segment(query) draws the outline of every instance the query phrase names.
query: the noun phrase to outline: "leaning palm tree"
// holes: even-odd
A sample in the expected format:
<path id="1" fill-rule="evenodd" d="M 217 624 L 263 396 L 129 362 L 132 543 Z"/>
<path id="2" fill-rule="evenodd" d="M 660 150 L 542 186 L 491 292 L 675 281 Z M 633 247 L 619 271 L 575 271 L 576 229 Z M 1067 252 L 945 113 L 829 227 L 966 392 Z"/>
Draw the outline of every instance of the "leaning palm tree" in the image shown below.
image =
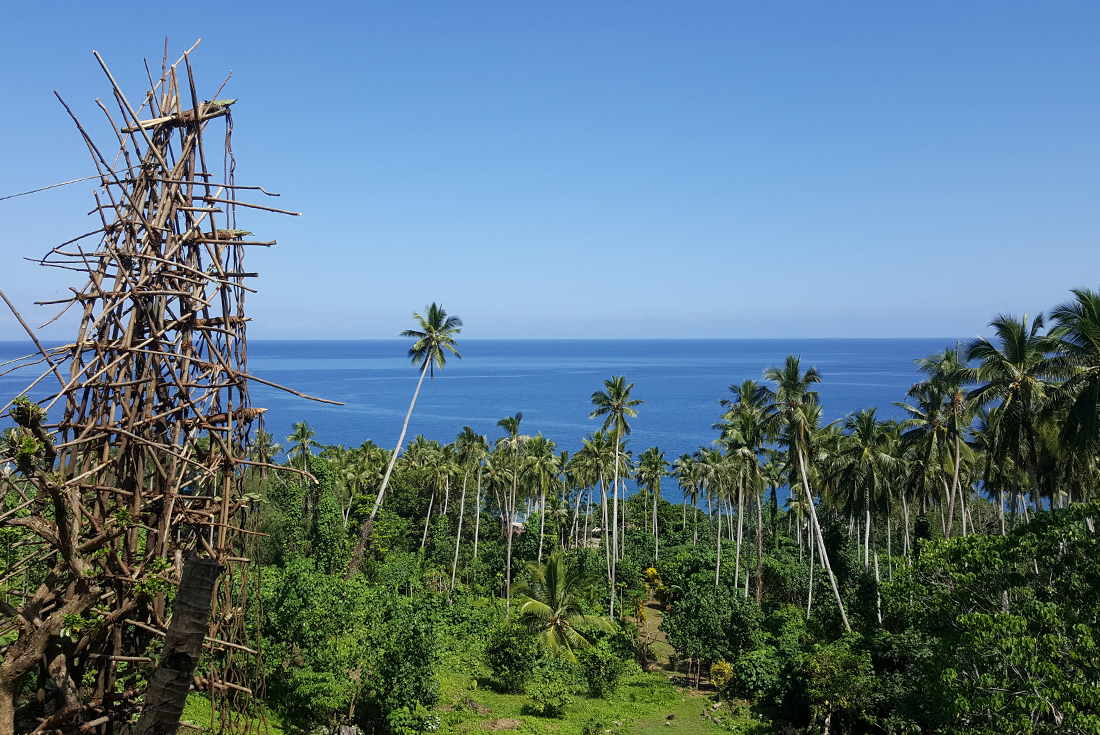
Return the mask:
<path id="1" fill-rule="evenodd" d="M 592 645 L 578 630 L 587 628 L 613 633 L 614 627 L 609 618 L 585 614 L 584 610 L 592 598 L 598 578 L 584 574 L 581 569 L 566 564 L 565 554 L 557 550 L 549 556 L 546 565 L 528 564 L 530 581 L 522 581 L 511 586 L 517 594 L 517 608 L 520 614 L 518 621 L 534 634 L 552 655 L 576 661 L 574 650 Z"/>
<path id="2" fill-rule="evenodd" d="M 434 379 L 434 367 L 444 368 L 448 352 L 461 359 L 454 336 L 461 332 L 462 322 L 458 316 L 448 316 L 442 306 L 433 303 L 426 308 L 426 314 L 414 313 L 413 317 L 418 322 L 419 330 L 406 330 L 399 335 L 416 340 L 408 352 L 413 364 L 420 366 L 420 376 L 397 443 L 385 473 L 369 517 L 364 522 L 345 578 L 350 579 L 357 571 L 395 464 L 401 449 L 413 410 L 426 373 Z"/>
<path id="3" fill-rule="evenodd" d="M 783 367 L 771 367 L 765 370 L 764 377 L 775 384 L 774 388 L 768 388 L 769 403 L 766 422 L 771 435 L 776 436 L 782 432 L 786 439 L 788 452 L 788 464 L 798 468 L 811 520 L 811 530 L 815 532 L 821 560 L 826 569 L 846 631 L 851 629 L 825 547 L 808 478 L 806 464 L 806 454 L 811 438 L 811 415 L 817 407 L 817 392 L 811 388 L 822 380 L 820 374 L 813 366 L 803 373 L 800 366 L 800 359 L 789 354 Z"/>
<path id="4" fill-rule="evenodd" d="M 591 419 L 605 417 L 601 431 L 611 430 L 614 447 L 614 480 L 612 485 L 613 499 L 612 526 L 612 546 L 610 580 L 614 590 L 614 584 L 618 551 L 618 510 L 619 450 L 622 438 L 632 431 L 626 419 L 636 417 L 637 413 L 636 407 L 645 401 L 629 398 L 634 384 L 625 384 L 625 376 L 613 376 L 612 379 L 604 381 L 605 390 L 594 392 L 591 397 L 591 401 L 595 408 L 590 415 Z M 611 616 L 614 617 L 614 601 L 615 597 L 614 592 L 611 597 Z"/>

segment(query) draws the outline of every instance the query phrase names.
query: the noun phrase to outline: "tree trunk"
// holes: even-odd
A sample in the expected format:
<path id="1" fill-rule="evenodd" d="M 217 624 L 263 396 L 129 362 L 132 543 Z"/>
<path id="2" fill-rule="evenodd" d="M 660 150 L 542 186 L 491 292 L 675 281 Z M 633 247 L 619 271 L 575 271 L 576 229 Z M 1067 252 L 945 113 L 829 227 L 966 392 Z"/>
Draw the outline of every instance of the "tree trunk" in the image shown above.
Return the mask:
<path id="1" fill-rule="evenodd" d="M 542 553 L 545 522 L 545 513 L 546 509 L 545 492 L 540 485 L 540 533 L 538 553 L 538 563 L 541 564 Z"/>
<path id="2" fill-rule="evenodd" d="M 392 455 L 372 509 L 370 516 L 362 523 L 360 537 L 354 550 L 345 579 L 351 579 L 357 571 L 362 560 L 367 542 L 371 534 L 377 513 L 380 507 L 393 469 L 401 449 L 415 403 L 422 385 L 423 379 L 429 367 L 429 362 L 425 360 L 413 398 L 407 413 L 397 445 Z"/>
<path id="3" fill-rule="evenodd" d="M 756 586 L 756 600 L 759 606 L 762 600 L 762 560 L 763 538 L 763 519 L 760 493 L 756 493 L 757 501 L 758 520 L 757 527 L 757 563 Z"/>
<path id="4" fill-rule="evenodd" d="M 744 493 L 743 482 L 743 477 L 739 477 L 738 488 L 737 536 L 736 543 L 736 552 L 735 589 L 739 588 L 740 559 L 743 531 L 743 514 L 744 508 L 743 497 Z M 746 563 L 746 575 L 748 565 Z"/>
<path id="5" fill-rule="evenodd" d="M 615 433 L 614 438 L 615 443 L 614 460 L 614 480 L 612 488 L 613 497 L 612 536 L 612 548 L 610 577 L 611 587 L 611 602 L 610 617 L 614 620 L 615 594 L 615 580 L 617 568 L 618 552 L 618 492 L 619 462 L 619 435 Z"/>
<path id="6" fill-rule="evenodd" d="M 864 546 L 865 569 L 869 568 L 870 554 L 870 541 L 871 515 L 869 497 L 869 489 L 865 489 L 865 515 Z"/>
<path id="7" fill-rule="evenodd" d="M 953 531 L 953 525 L 955 504 L 956 496 L 961 490 L 959 483 L 959 466 L 961 459 L 961 439 L 957 430 L 957 416 L 956 418 L 956 428 L 955 445 L 954 466 L 952 486 L 949 495 L 949 507 L 945 538 L 951 538 Z"/>
<path id="8" fill-rule="evenodd" d="M 715 587 L 718 587 L 720 575 L 721 552 L 722 518 L 721 520 L 722 505 L 720 497 L 717 504 L 718 512 L 717 535 L 716 558 L 716 568 Z"/>
<path id="9" fill-rule="evenodd" d="M 422 538 L 421 549 L 425 548 L 432 508 L 434 501 L 435 491 L 431 495 L 426 517 L 424 529 Z"/>
<path id="10" fill-rule="evenodd" d="M 477 511 L 475 523 L 473 558 L 476 560 L 478 556 L 478 546 L 479 530 L 481 507 L 481 468 L 479 464 L 478 472 L 476 506 L 476 511 Z"/>
<path id="11" fill-rule="evenodd" d="M 468 468 L 464 474 L 464 479 L 460 504 L 460 511 L 458 519 L 456 538 L 456 544 L 454 560 L 452 568 L 452 576 L 450 588 L 452 592 L 455 586 L 457 563 L 459 556 L 460 543 L 464 513 L 464 506 L 468 473 Z"/>
<path id="12" fill-rule="evenodd" d="M 185 564 L 159 663 L 148 687 L 143 708 L 133 735 L 173 735 L 177 730 L 187 697 L 193 683 L 194 669 L 202 651 L 204 639 L 208 631 L 208 621 L 215 585 L 221 568 L 215 559 L 190 557 Z"/>
<path id="13" fill-rule="evenodd" d="M 513 485 L 511 497 L 508 503 L 507 541 L 506 558 L 506 575 L 505 579 L 506 595 L 506 617 L 510 618 L 510 597 L 512 552 L 514 532 L 514 520 L 518 481 L 518 442 L 515 447 L 513 477 Z"/>
<path id="14" fill-rule="evenodd" d="M 820 545 L 819 550 L 822 561 L 827 573 L 846 631 L 851 632 L 850 626 L 834 575 L 826 551 L 820 525 L 817 518 L 816 509 L 812 498 L 805 467 L 805 461 L 799 449 L 799 463 L 808 506 L 811 514 L 812 527 L 816 528 L 817 541 Z"/>
<path id="15" fill-rule="evenodd" d="M 809 561 L 809 581 L 806 618 L 809 620 L 812 607 L 813 578 L 814 566 L 814 543 L 808 543 Z"/>
<path id="16" fill-rule="evenodd" d="M 659 557 L 659 544 L 658 515 L 658 501 L 660 490 L 659 479 L 658 484 L 653 494 L 653 516 L 652 520 L 655 545 L 655 565 Z"/>

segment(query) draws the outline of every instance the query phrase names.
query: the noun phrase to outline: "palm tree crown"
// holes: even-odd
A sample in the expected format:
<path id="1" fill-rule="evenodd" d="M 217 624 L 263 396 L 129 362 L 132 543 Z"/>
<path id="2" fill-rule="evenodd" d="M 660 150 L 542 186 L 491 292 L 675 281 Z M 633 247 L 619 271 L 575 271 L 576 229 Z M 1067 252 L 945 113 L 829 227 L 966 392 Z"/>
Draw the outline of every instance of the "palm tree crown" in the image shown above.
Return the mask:
<path id="1" fill-rule="evenodd" d="M 414 313 L 414 318 L 419 324 L 420 329 L 405 330 L 401 333 L 402 337 L 412 338 L 416 340 L 408 352 L 413 364 L 429 369 L 429 373 L 434 380 L 434 367 L 444 367 L 446 360 L 446 353 L 450 352 L 456 357 L 461 359 L 454 336 L 461 332 L 462 322 L 458 316 L 448 316 L 442 306 L 433 303 L 425 308 L 426 314 Z"/>
<path id="2" fill-rule="evenodd" d="M 527 627 L 552 654 L 575 660 L 575 650 L 589 646 L 590 642 L 577 629 L 589 628 L 612 632 L 615 626 L 605 617 L 584 614 L 584 604 L 590 600 L 598 579 L 586 574 L 578 568 L 567 565 L 562 551 L 554 551 L 545 565 L 528 564 L 530 581 L 521 581 L 511 586 L 516 595 L 519 622 Z"/>

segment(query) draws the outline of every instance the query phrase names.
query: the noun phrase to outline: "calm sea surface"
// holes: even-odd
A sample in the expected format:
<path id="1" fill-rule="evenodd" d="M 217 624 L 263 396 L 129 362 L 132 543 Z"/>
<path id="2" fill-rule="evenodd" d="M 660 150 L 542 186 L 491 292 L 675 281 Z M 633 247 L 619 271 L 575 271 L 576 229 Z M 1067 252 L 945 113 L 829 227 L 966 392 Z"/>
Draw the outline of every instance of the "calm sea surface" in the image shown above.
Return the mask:
<path id="1" fill-rule="evenodd" d="M 494 424 L 502 417 L 523 412 L 522 434 L 544 433 L 562 449 L 577 450 L 584 435 L 598 429 L 601 422 L 589 419 L 591 392 L 602 389 L 602 380 L 621 374 L 635 384 L 632 395 L 645 401 L 632 423 L 630 446 L 636 454 L 656 444 L 669 459 L 711 443 L 718 435 L 711 427 L 720 415 L 719 400 L 729 396 L 728 386 L 748 378 L 761 379 L 764 368 L 781 363 L 788 354 L 801 355 L 804 366 L 815 365 L 824 377 L 819 389 L 827 421 L 870 406 L 878 406 L 880 416 L 902 418 L 891 402 L 904 400 L 906 389 L 919 378 L 912 361 L 955 344 L 955 339 L 801 340 L 762 340 L 461 340 L 462 360 L 452 359 L 433 381 L 426 379 L 409 427 L 408 439 L 418 434 L 444 442 L 452 441 L 466 424 L 493 440 L 501 434 Z M 311 395 L 346 402 L 346 407 L 320 404 L 254 383 L 251 389 L 253 405 L 268 408 L 265 425 L 281 442 L 295 422 L 305 420 L 315 428 L 322 443 L 355 446 L 368 439 L 389 448 L 396 440 L 416 384 L 417 373 L 405 356 L 409 341 L 256 341 L 249 344 L 249 368 L 254 374 Z M 37 366 L 23 373 L 0 377 L 0 393 L 6 401 L 41 372 Z M 0 358 L 6 360 L 33 350 L 33 346 L 8 341 L 0 344 Z M 671 486 L 670 500 L 679 499 Z"/>

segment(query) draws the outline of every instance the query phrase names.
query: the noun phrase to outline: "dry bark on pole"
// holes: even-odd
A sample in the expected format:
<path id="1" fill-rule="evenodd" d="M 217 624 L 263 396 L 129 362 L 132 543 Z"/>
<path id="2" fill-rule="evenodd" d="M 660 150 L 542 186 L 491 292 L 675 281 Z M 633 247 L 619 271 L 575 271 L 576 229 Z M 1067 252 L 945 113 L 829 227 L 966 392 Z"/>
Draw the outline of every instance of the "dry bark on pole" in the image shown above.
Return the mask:
<path id="1" fill-rule="evenodd" d="M 0 527 L 8 544 L 33 547 L 0 560 L 0 584 L 17 593 L 0 597 L 0 707 L 0 735 L 108 735 L 113 727 L 130 728 L 148 675 L 154 676 L 144 733 L 173 732 L 186 691 L 195 679 L 180 674 L 199 653 L 203 634 L 209 636 L 200 686 L 209 687 L 219 732 L 239 735 L 264 729 L 255 698 L 263 693 L 263 665 L 246 621 L 249 565 L 260 522 L 259 508 L 245 487 L 253 427 L 262 426 L 262 410 L 251 406 L 247 354 L 244 278 L 256 276 L 244 267 L 245 246 L 275 242 L 247 241 L 237 219 L 240 192 L 264 189 L 235 184 L 231 100 L 200 102 L 186 55 L 163 69 L 143 95 L 127 97 L 97 53 L 118 112 L 99 105 L 113 129 L 118 149 L 104 153 L 64 101 L 101 180 L 94 196 L 101 227 L 50 250 L 38 263 L 81 275 L 62 311 L 72 308 L 78 326 L 72 343 L 46 350 L 27 327 L 40 352 L 25 359 L 26 367 L 45 361 L 50 368 L 0 411 L 17 425 L 0 443 L 0 467 L 15 466 L 0 477 Z M 165 651 L 161 670 L 152 671 L 148 646 L 165 626 L 169 586 L 189 584 L 182 559 L 197 557 L 187 565 L 203 582 L 199 594 L 180 589 L 172 628 L 191 620 Z M 53 373 L 60 389 L 38 401 L 35 386 Z M 203 140 L 219 141 L 219 149 L 206 157 Z M 217 161 L 222 171 L 210 172 L 206 161 Z M 36 677 L 39 697 L 25 685 Z"/>
<path id="2" fill-rule="evenodd" d="M 180 720 L 194 677 L 194 671 L 199 659 L 207 632 L 213 594 L 220 571 L 218 560 L 193 556 L 185 564 L 160 660 L 149 686 L 140 718 L 135 729 L 135 735 L 173 735 L 178 729 Z"/>

